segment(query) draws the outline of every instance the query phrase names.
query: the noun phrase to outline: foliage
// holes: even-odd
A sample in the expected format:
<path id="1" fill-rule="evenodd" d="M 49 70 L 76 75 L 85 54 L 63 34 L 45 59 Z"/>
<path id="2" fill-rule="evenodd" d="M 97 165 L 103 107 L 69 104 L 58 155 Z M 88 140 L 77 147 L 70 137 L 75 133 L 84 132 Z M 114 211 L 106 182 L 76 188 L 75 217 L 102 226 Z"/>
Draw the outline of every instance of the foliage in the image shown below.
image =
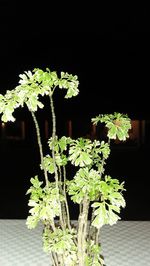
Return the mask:
<path id="1" fill-rule="evenodd" d="M 55 231 L 48 229 L 50 228 L 45 227 L 44 229 L 43 238 L 43 247 L 45 252 L 53 252 L 59 254 L 62 258 L 64 265 L 72 265 L 72 266 L 76 264 L 78 259 L 77 258 L 77 247 L 74 242 L 76 232 L 73 228 L 71 231 L 68 229 L 63 230 L 59 228 L 58 227 Z"/>
<path id="2" fill-rule="evenodd" d="M 95 118 L 92 119 L 93 123 L 96 124 L 99 122 L 105 123 L 105 124 L 108 129 L 108 133 L 107 135 L 109 139 L 114 139 L 118 138 L 119 140 L 124 141 L 129 137 L 128 132 L 130 128 L 131 130 L 131 124 L 130 120 L 126 114 L 122 114 L 114 112 L 116 113 L 112 114 L 100 115 Z"/>
<path id="3" fill-rule="evenodd" d="M 5 96 L 0 94 L 0 112 L 3 114 L 1 119 L 3 122 L 12 121 L 16 121 L 12 113 L 19 107 L 23 107 L 25 103 L 29 110 L 35 112 L 38 108 L 42 108 L 44 107 L 43 103 L 39 99 L 40 96 L 49 95 L 53 95 L 54 91 L 57 86 L 61 89 L 66 89 L 66 93 L 65 98 L 70 98 L 77 95 L 79 91 L 78 90 L 78 85 L 79 83 L 76 76 L 71 75 L 67 73 L 61 72 L 61 76 L 59 78 L 54 70 L 51 72 L 47 67 L 46 71 L 39 69 L 34 69 L 33 72 L 29 71 L 25 71 L 25 73 L 19 75 L 20 79 L 19 84 L 14 90 L 7 90 Z"/>
<path id="4" fill-rule="evenodd" d="M 104 123 L 108 131 L 107 132 L 108 141 L 86 139 L 82 137 L 75 139 L 69 137 L 63 136 L 59 139 L 56 133 L 56 121 L 53 97 L 54 92 L 59 89 L 65 89 L 65 98 L 70 98 L 78 95 L 79 91 L 78 87 L 79 83 L 78 76 L 62 72 L 59 77 L 57 73 L 47 68 L 46 71 L 37 68 L 32 71 L 27 71 L 20 75 L 19 85 L 15 89 L 6 91 L 5 95 L 0 95 L 0 112 L 2 115 L 1 120 L 4 122 L 15 121 L 14 113 L 17 108 L 26 106 L 31 113 L 36 130 L 40 154 L 41 158 L 40 167 L 44 175 L 39 177 L 36 175 L 30 179 L 31 185 L 27 192 L 29 196 L 29 215 L 26 222 L 28 228 L 31 229 L 35 228 L 39 222 L 43 222 L 43 247 L 44 251 L 50 253 L 52 261 L 54 266 L 69 266 L 100 266 L 104 265 L 104 261 L 100 253 L 101 249 L 99 235 L 101 227 L 106 224 L 112 225 L 116 223 L 120 218 L 121 207 L 125 208 L 125 201 L 122 193 L 124 190 L 124 182 L 120 183 L 118 179 L 112 177 L 105 173 L 105 166 L 106 162 L 109 157 L 111 148 L 109 140 L 118 138 L 119 140 L 124 141 L 129 137 L 128 132 L 131 127 L 130 120 L 127 115 L 119 113 L 100 115 L 92 119 L 93 124 Z M 42 143 L 38 121 L 36 117 L 36 110 L 45 108 L 42 99 L 43 95 L 49 97 L 52 122 L 52 134 L 48 139 L 49 154 L 43 154 L 43 150 Z M 70 207 L 68 203 L 68 196 L 74 203 L 79 205 L 79 215 L 76 229 L 70 219 Z M 67 168 L 73 169 L 74 175 L 72 178 L 68 177 Z M 92 213 L 91 217 L 89 221 L 89 211 L 91 207 Z"/>
<path id="5" fill-rule="evenodd" d="M 61 211 L 59 201 L 63 201 L 64 199 L 63 195 L 60 195 L 58 190 L 55 185 L 55 182 L 50 182 L 48 187 L 41 188 L 43 187 L 40 186 L 44 183 L 39 181 L 37 176 L 36 176 L 30 180 L 32 185 L 28 191 L 27 190 L 27 194 L 31 194 L 30 199 L 28 205 L 31 207 L 29 211 L 30 215 L 27 219 L 27 225 L 29 229 L 35 228 L 38 222 L 41 220 L 44 222 L 46 220 L 53 220 L 54 218 L 59 216 Z"/>

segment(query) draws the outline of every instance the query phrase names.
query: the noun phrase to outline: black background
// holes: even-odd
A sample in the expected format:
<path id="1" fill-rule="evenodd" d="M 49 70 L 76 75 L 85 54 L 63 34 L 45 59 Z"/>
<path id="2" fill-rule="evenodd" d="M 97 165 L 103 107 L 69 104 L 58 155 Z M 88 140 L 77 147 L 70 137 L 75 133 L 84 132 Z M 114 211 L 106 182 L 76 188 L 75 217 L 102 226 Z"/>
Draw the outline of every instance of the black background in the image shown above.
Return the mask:
<path id="1" fill-rule="evenodd" d="M 68 119 L 72 119 L 75 127 L 82 133 L 89 125 L 91 117 L 101 113 L 120 112 L 127 113 L 131 119 L 137 119 L 149 121 L 150 117 L 149 105 L 149 98 L 150 24 L 149 10 L 147 6 L 135 5 L 125 5 L 109 4 L 96 6 L 94 2 L 82 6 L 76 3 L 71 6 L 64 2 L 62 6 L 58 3 L 54 4 L 44 1 L 40 3 L 24 1 L 1 1 L 0 6 L 0 93 L 4 94 L 7 89 L 13 89 L 18 83 L 20 73 L 38 67 L 44 69 L 48 66 L 51 70 L 64 71 L 78 75 L 80 93 L 76 98 L 67 101 L 58 96 L 56 98 L 56 111 L 58 115 L 58 132 L 64 134 L 62 125 Z M 0 201 L 1 209 L 0 214 L 1 218 L 25 218 L 27 214 L 27 200 L 25 193 L 29 185 L 29 178 L 36 173 L 38 167 L 34 165 L 38 162 L 37 148 L 33 138 L 30 142 L 17 143 L 1 141 L 1 187 Z M 148 126 L 144 144 L 134 149 L 120 149 L 113 151 L 109 163 L 109 170 L 114 176 L 126 180 L 126 189 L 125 195 L 127 202 L 127 207 L 122 213 L 122 218 L 130 220 L 150 220 L 149 200 L 149 149 L 149 131 Z M 25 111 L 17 115 L 25 117 L 30 124 L 30 117 Z"/>

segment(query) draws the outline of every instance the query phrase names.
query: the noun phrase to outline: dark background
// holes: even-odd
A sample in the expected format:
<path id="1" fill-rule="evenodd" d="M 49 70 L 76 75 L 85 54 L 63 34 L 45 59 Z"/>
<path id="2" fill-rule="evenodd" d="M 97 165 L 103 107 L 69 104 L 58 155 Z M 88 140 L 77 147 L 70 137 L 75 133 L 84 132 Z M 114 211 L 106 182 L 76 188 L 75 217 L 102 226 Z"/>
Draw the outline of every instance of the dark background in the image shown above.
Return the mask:
<path id="1" fill-rule="evenodd" d="M 122 219 L 131 220 L 150 220 L 150 198 L 149 187 L 150 183 L 149 170 L 150 133 L 149 122 L 150 118 L 149 101 L 150 24 L 149 7 L 138 5 L 111 5 L 101 6 L 92 5 L 82 7 L 76 3 L 71 6 L 57 4 L 53 6 L 45 1 L 41 4 L 25 1 L 1 1 L 0 6 L 0 93 L 4 94 L 7 89 L 13 89 L 18 83 L 20 73 L 27 70 L 31 70 L 36 67 L 44 69 L 47 67 L 58 72 L 63 71 L 78 75 L 80 93 L 75 99 L 65 100 L 60 96 L 56 96 L 56 112 L 58 116 L 58 133 L 63 135 L 66 131 L 66 123 L 70 118 L 73 122 L 73 134 L 78 135 L 84 135 L 89 131 L 91 117 L 101 113 L 110 113 L 115 111 L 129 114 L 130 119 L 145 120 L 145 140 L 135 147 L 119 148 L 113 148 L 108 164 L 108 169 L 111 175 L 125 181 L 126 190 L 125 195 L 127 206 L 122 212 Z M 28 212 L 26 192 L 29 186 L 29 178 L 37 173 L 39 158 L 37 154 L 37 147 L 34 134 L 30 127 L 31 123 L 29 114 L 25 110 L 17 112 L 16 117 L 27 121 L 27 137 L 25 141 L 0 140 L 0 218 L 26 218 Z M 40 120 L 44 117 L 48 113 L 40 114 Z M 75 217 L 74 209 L 72 207 L 72 216 Z"/>

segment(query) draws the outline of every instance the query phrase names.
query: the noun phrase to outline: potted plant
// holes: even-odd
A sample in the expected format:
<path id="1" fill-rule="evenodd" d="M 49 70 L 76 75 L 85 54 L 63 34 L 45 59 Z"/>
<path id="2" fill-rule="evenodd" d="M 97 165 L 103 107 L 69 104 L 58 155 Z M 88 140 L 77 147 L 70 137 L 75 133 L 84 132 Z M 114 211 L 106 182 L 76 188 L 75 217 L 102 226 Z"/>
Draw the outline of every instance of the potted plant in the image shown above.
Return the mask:
<path id="1" fill-rule="evenodd" d="M 15 122 L 14 113 L 15 109 L 26 106 L 31 114 L 36 131 L 41 161 L 40 166 L 43 176 L 36 175 L 30 179 L 31 185 L 27 192 L 29 196 L 29 215 L 26 221 L 27 227 L 31 229 L 35 228 L 39 222 L 43 222 L 43 249 L 51 255 L 51 261 L 53 266 L 99 266 L 104 265 L 104 260 L 101 254 L 100 236 L 99 236 L 102 226 L 106 224 L 113 225 L 120 219 L 119 215 L 121 207 L 125 207 L 125 201 L 122 193 L 124 190 L 124 182 L 120 183 L 118 179 L 114 179 L 109 175 L 105 173 L 106 162 L 110 153 L 110 141 L 116 139 L 124 141 L 129 137 L 128 132 L 131 127 L 130 120 L 127 115 L 119 113 L 100 115 L 92 119 L 93 124 L 104 123 L 107 130 L 107 141 L 94 139 L 95 140 L 87 139 L 82 137 L 75 139 L 64 136 L 58 138 L 56 131 L 56 120 L 53 96 L 57 90 L 64 90 L 66 99 L 76 96 L 79 92 L 78 85 L 79 85 L 78 76 L 62 72 L 58 75 L 55 71 L 50 71 L 50 69 L 42 70 L 37 68 L 32 71 L 27 71 L 20 75 L 19 85 L 12 90 L 8 90 L 5 95 L 0 95 L 0 106 L 1 120 L 5 123 L 9 121 Z M 44 155 L 39 123 L 36 114 L 37 110 L 44 108 L 43 99 L 45 96 L 49 98 L 49 105 L 51 113 L 52 127 L 52 133 L 47 142 L 49 153 Z M 67 199 L 78 205 L 78 219 L 76 224 L 70 219 L 70 207 Z M 68 168 L 73 170 L 71 175 L 67 173 Z"/>

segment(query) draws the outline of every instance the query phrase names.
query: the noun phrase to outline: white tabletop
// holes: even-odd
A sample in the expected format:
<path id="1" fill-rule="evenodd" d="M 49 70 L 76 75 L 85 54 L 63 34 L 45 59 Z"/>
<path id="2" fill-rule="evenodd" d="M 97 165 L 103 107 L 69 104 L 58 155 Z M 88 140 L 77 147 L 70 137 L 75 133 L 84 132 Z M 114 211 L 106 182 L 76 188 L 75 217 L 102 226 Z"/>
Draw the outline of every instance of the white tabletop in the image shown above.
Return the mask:
<path id="1" fill-rule="evenodd" d="M 105 258 L 105 262 L 106 266 L 150 266 L 150 221 L 119 221 L 116 225 L 110 226 L 105 226 L 102 228 L 101 235 L 102 252 Z M 35 229 L 31 230 L 27 229 L 25 224 L 25 220 L 0 220 L 0 266 L 47 266 L 51 265 L 49 256 L 43 252 L 42 247 L 42 226 L 40 225 Z"/>

